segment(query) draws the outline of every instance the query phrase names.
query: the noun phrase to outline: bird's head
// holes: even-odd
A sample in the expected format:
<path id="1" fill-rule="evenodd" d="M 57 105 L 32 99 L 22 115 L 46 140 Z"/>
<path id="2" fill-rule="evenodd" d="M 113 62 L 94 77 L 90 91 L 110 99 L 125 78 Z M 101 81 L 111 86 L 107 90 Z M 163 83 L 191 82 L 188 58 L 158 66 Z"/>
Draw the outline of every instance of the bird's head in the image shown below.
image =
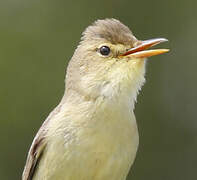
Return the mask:
<path id="1" fill-rule="evenodd" d="M 104 20 L 98 20 L 95 22 L 84 31 L 81 41 L 74 54 L 69 64 L 66 81 L 66 91 L 74 90 L 88 99 L 95 99 L 101 96 L 111 98 L 115 96 L 121 96 L 128 95 L 135 100 L 138 91 L 144 82 L 145 66 L 145 59 L 148 57 L 164 53 L 168 51 L 167 49 L 146 50 L 151 47 L 167 40 L 165 38 L 160 38 L 143 41 L 137 40 L 128 27 L 123 24 L 119 21 L 115 19 L 106 19 Z"/>

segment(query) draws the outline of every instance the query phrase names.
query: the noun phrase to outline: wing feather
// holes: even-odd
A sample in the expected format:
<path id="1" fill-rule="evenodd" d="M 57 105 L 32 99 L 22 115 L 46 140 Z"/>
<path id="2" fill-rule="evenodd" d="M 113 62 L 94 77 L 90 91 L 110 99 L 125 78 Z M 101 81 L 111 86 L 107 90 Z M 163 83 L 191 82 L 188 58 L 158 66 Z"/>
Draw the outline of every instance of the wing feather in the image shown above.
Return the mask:
<path id="1" fill-rule="evenodd" d="M 44 137 L 42 133 L 38 133 L 33 142 L 29 152 L 28 155 L 25 167 L 23 173 L 23 175 L 22 180 L 32 180 L 37 167 L 38 167 L 38 164 L 41 159 L 43 152 L 46 146 L 45 138 Z"/>
<path id="2" fill-rule="evenodd" d="M 42 156 L 45 149 L 47 145 L 46 138 L 47 130 L 47 126 L 49 122 L 56 114 L 60 112 L 61 106 L 61 104 L 59 104 L 50 114 L 41 127 L 38 132 L 30 148 L 26 162 L 26 164 L 23 172 L 22 179 L 23 180 L 33 180 L 33 177 L 35 173 L 36 169 L 37 167 L 38 169 L 39 161 L 41 161 Z"/>

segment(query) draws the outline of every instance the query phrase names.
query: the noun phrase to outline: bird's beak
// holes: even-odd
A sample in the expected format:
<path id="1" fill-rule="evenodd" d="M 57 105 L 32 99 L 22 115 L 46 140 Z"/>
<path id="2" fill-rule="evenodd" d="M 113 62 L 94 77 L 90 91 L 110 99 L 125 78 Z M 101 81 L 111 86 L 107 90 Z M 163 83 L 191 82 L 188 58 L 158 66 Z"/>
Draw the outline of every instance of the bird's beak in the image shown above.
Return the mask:
<path id="1" fill-rule="evenodd" d="M 163 38 L 154 38 L 156 39 L 152 39 L 143 41 L 138 41 L 137 43 L 138 45 L 130 49 L 129 49 L 123 54 L 120 56 L 127 56 L 133 58 L 146 58 L 148 57 L 157 55 L 165 53 L 169 51 L 169 49 L 161 49 L 145 50 L 151 47 L 161 43 L 164 42 L 168 41 L 167 39 Z"/>

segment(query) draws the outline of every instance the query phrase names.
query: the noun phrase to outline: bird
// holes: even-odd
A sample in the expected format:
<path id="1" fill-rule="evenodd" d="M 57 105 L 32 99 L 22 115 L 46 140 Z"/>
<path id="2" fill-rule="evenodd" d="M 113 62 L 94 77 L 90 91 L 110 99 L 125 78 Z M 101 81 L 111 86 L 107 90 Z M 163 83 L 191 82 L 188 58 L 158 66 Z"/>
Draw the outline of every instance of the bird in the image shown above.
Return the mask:
<path id="1" fill-rule="evenodd" d="M 22 180 L 126 180 L 130 169 L 135 159 L 139 143 L 138 129 L 134 112 L 135 103 L 140 90 L 145 82 L 146 59 L 151 56 L 167 53 L 170 49 L 148 49 L 151 47 L 168 40 L 164 38 L 157 38 L 146 40 L 138 40 L 129 28 L 118 20 L 113 18 L 98 19 L 84 30 L 80 42 L 75 51 L 68 65 L 65 80 L 65 92 L 60 102 L 57 106 L 49 115 L 40 128 L 35 137 L 28 153 L 25 167 L 22 176 Z"/>

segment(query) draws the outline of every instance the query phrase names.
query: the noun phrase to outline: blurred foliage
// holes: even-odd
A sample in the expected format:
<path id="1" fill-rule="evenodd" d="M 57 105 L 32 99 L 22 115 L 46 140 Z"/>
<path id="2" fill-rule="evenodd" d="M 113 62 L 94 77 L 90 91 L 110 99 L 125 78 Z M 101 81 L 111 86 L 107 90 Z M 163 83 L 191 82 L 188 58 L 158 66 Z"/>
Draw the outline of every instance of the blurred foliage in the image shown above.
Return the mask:
<path id="1" fill-rule="evenodd" d="M 139 96 L 135 111 L 137 118 L 140 135 L 140 145 L 136 160 L 129 176 L 128 180 L 148 179 L 153 180 L 172 180 L 176 179 L 183 180 L 196 180 L 197 156 L 197 130 L 196 111 L 197 73 L 196 69 L 197 61 L 196 49 L 197 35 L 197 10 L 197 0 L 166 0 L 132 1 L 128 0 L 116 1 L 93 1 L 89 0 L 83 1 L 44 0 L 40 1 L 36 0 L 0 0 L 0 80 L 1 84 L 0 93 L 0 110 L 1 114 L 0 123 L 0 150 L 0 180 L 7 180 L 20 179 L 29 147 L 35 134 L 43 121 L 59 101 L 64 91 L 64 78 L 66 65 L 79 41 L 81 34 L 85 27 L 98 18 L 114 17 L 128 25 L 139 39 L 147 39 L 155 37 L 166 37 L 171 41 L 161 47 L 170 47 L 171 53 L 151 58 L 147 67 L 147 82 Z"/>

